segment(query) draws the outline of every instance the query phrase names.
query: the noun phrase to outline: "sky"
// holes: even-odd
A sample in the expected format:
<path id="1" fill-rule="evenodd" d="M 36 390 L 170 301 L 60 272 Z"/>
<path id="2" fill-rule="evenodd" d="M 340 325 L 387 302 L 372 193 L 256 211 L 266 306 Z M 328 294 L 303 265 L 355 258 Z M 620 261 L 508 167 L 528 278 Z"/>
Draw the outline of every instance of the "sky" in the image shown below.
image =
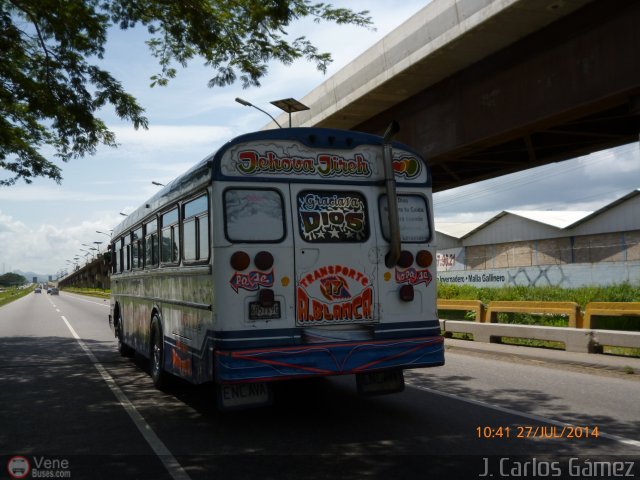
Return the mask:
<path id="1" fill-rule="evenodd" d="M 334 61 L 324 75 L 302 59 L 289 66 L 273 63 L 259 88 L 242 89 L 240 84 L 223 88 L 207 88 L 209 74 L 199 61 L 194 61 L 165 87 L 149 88 L 150 77 L 160 69 L 144 43 L 146 32 L 111 30 L 102 67 L 110 71 L 143 106 L 150 124 L 149 130 L 134 130 L 132 126 L 119 120 L 113 111 L 105 109 L 100 116 L 116 134 L 119 149 L 99 148 L 95 155 L 61 164 L 63 180 L 60 186 L 51 180 L 37 179 L 31 184 L 18 183 L 11 187 L 0 187 L 0 274 L 17 270 L 53 275 L 67 268 L 74 257 L 87 255 L 88 245 L 104 251 L 109 237 L 95 231 L 109 232 L 124 218 L 119 214 L 131 212 L 158 190 L 151 181 L 167 183 L 235 136 L 262 128 L 270 120 L 262 112 L 237 104 L 234 99 L 239 96 L 276 116 L 281 112 L 268 102 L 277 99 L 291 97 L 300 99 L 428 3 L 424 0 L 341 0 L 332 3 L 358 10 L 369 10 L 376 30 L 304 21 L 289 28 L 292 38 L 305 34 L 321 51 L 331 51 Z M 594 210 L 640 186 L 640 147 L 634 144 L 436 194 L 434 204 L 436 222 L 483 221 L 505 209 L 534 210 Z"/>

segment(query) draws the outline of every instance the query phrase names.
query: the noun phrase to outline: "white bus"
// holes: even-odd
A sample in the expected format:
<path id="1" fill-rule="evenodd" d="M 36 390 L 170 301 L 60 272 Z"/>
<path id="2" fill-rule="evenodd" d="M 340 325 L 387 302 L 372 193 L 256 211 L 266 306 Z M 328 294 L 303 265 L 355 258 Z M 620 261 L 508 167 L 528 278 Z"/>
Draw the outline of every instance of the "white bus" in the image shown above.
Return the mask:
<path id="1" fill-rule="evenodd" d="M 151 378 L 160 388 L 171 374 L 193 383 L 216 382 L 220 408 L 234 408 L 270 402 L 272 381 L 355 373 L 359 391 L 364 394 L 397 392 L 404 388 L 403 369 L 444 365 L 444 350 L 436 309 L 436 271 L 430 170 L 418 153 L 389 139 L 395 133 L 391 127 L 384 137 L 350 131 L 314 128 L 294 128 L 264 131 L 238 136 L 169 184 L 127 217 L 113 232 L 110 321 L 123 356 L 137 352 L 150 359 Z"/>

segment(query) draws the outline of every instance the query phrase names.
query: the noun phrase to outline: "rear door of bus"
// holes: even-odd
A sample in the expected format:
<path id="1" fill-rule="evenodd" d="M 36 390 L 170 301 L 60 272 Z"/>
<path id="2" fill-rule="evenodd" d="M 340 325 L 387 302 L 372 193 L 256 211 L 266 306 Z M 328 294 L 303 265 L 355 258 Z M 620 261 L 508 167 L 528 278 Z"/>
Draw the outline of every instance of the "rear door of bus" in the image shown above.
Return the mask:
<path id="1" fill-rule="evenodd" d="M 295 258 L 295 314 L 296 326 L 305 328 L 304 335 L 307 342 L 353 339 L 360 326 L 376 323 L 379 319 L 377 282 L 378 274 L 375 207 L 377 200 L 376 189 L 349 185 L 291 184 L 291 201 Z M 352 333 L 335 333 L 340 331 Z"/>

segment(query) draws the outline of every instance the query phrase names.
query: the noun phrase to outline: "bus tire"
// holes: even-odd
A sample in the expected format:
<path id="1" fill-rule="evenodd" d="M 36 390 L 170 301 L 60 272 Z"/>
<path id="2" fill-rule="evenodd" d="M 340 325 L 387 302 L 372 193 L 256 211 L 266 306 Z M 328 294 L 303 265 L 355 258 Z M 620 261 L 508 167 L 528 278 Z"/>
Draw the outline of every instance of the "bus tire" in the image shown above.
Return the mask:
<path id="1" fill-rule="evenodd" d="M 167 374 L 163 367 L 165 349 L 164 348 L 164 339 L 160 320 L 158 316 L 154 315 L 151 325 L 150 346 L 150 373 L 154 386 L 160 389 L 166 386 L 167 382 Z"/>
<path id="2" fill-rule="evenodd" d="M 118 316 L 115 323 L 116 336 L 117 340 L 117 349 L 121 356 L 126 357 L 132 357 L 135 353 L 133 348 L 130 347 L 124 343 L 124 336 L 122 324 L 122 319 Z"/>

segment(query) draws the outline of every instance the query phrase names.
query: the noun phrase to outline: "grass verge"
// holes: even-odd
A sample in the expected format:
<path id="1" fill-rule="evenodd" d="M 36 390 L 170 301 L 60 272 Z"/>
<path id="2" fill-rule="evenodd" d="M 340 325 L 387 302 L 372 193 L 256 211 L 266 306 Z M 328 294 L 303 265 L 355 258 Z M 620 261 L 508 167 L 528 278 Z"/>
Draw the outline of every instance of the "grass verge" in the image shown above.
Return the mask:
<path id="1" fill-rule="evenodd" d="M 33 292 L 35 288 L 30 287 L 28 288 L 9 288 L 1 292 L 0 293 L 0 307 L 25 296 Z"/>
<path id="2" fill-rule="evenodd" d="M 101 298 L 110 298 L 110 290 L 97 289 L 87 288 L 83 288 L 70 287 L 62 289 L 67 292 L 96 297 Z"/>

